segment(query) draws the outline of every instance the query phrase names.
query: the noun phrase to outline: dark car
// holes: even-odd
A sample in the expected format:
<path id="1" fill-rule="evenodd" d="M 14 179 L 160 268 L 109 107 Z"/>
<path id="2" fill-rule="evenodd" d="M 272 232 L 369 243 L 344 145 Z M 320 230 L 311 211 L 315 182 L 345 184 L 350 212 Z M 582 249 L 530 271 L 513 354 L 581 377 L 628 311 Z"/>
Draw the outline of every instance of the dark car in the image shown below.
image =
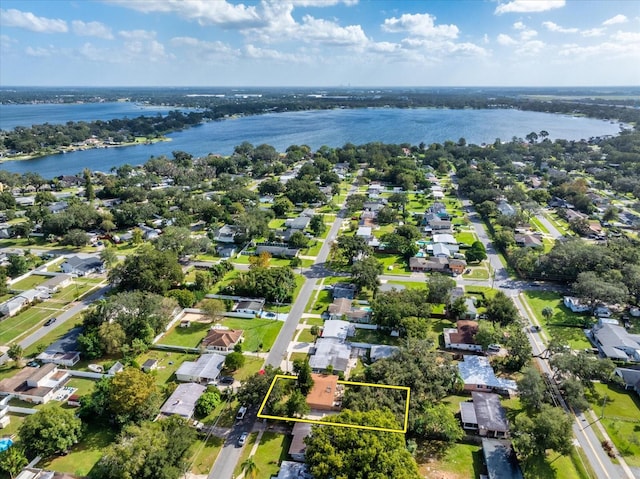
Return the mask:
<path id="1" fill-rule="evenodd" d="M 29 367 L 33 367 L 37 368 L 41 367 L 41 364 L 38 362 L 34 360 L 35 361 L 31 361 L 26 364 Z"/>
<path id="2" fill-rule="evenodd" d="M 56 322 L 57 318 L 53 317 L 49 319 L 44 323 L 45 328 L 47 326 L 49 326 L 55 322 Z"/>
<path id="3" fill-rule="evenodd" d="M 219 379 L 220 384 L 228 385 L 233 384 L 234 380 L 234 378 L 230 376 L 224 376 Z"/>

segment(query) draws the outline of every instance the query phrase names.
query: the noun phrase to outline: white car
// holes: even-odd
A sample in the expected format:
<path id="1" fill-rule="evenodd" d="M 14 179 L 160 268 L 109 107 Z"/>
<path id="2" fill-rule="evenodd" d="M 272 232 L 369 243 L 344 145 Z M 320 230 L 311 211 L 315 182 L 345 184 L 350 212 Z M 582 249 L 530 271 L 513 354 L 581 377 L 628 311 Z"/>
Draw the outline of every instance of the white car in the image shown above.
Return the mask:
<path id="1" fill-rule="evenodd" d="M 239 438 L 238 441 L 238 446 L 243 446 L 246 442 L 248 436 L 248 432 L 243 432 Z"/>

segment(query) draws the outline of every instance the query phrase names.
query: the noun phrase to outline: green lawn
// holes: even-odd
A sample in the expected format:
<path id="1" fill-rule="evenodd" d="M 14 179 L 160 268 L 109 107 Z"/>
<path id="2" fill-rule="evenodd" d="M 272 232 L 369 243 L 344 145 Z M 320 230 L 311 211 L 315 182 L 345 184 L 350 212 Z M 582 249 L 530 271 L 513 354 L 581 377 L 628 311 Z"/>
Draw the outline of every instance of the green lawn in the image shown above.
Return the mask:
<path id="1" fill-rule="evenodd" d="M 463 231 L 465 232 L 460 232 L 455 234 L 455 237 L 456 241 L 465 243 L 469 245 L 473 244 L 477 239 L 475 233 L 468 231 Z"/>
<path id="2" fill-rule="evenodd" d="M 159 340 L 158 344 L 172 345 L 196 348 L 212 326 L 208 323 L 193 322 L 187 327 L 181 327 L 177 324 Z"/>
<path id="3" fill-rule="evenodd" d="M 386 345 L 390 345 L 397 346 L 401 344 L 402 340 L 397 337 L 391 337 L 388 333 L 384 333 L 378 330 L 374 330 L 356 329 L 355 336 L 351 338 L 351 342 L 358 342 L 374 344 Z"/>
<path id="4" fill-rule="evenodd" d="M 227 375 L 233 375 L 235 379 L 242 381 L 247 379 L 248 377 L 252 376 L 260 370 L 265 360 L 258 358 L 249 356 L 245 356 L 245 364 L 241 368 L 234 372 Z M 223 371 L 224 375 L 226 375 L 225 371 Z"/>
<path id="5" fill-rule="evenodd" d="M 43 283 L 49 279 L 49 277 L 38 275 L 32 274 L 27 277 L 17 282 L 10 286 L 10 289 L 24 291 L 34 288 L 34 287 Z"/>
<path id="6" fill-rule="evenodd" d="M 74 394 L 81 396 L 87 395 L 93 392 L 96 381 L 91 379 L 75 377 L 72 377 L 66 384 L 66 386 L 76 388 L 77 390 Z"/>
<path id="7" fill-rule="evenodd" d="M 385 282 L 392 287 L 395 285 L 399 286 L 403 286 L 408 289 L 426 289 L 425 286 L 425 282 L 419 281 L 409 281 L 395 280 L 391 280 L 393 281 L 389 281 Z"/>
<path id="8" fill-rule="evenodd" d="M 534 216 L 533 215 L 530 219 L 530 223 L 535 226 L 536 229 L 543 233 L 548 234 L 550 233 L 546 227 Z"/>
<path id="9" fill-rule="evenodd" d="M 584 349 L 592 346 L 585 336 L 583 332 L 584 322 L 589 319 L 587 316 L 574 313 L 564 306 L 561 295 L 553 292 L 541 291 L 525 291 L 524 296 L 539 322 L 550 337 L 556 338 L 562 340 L 565 344 L 569 344 L 572 349 Z M 554 314 L 550 320 L 546 321 L 542 315 L 542 310 L 546 307 L 552 307 Z"/>
<path id="10" fill-rule="evenodd" d="M 594 383 L 595 394 L 589 394 L 587 397 L 596 415 L 601 416 L 603 410 L 602 406 L 604 402 L 604 417 L 601 421 L 611 439 L 627 463 L 633 467 L 640 467 L 640 410 L 640 399 L 631 391 L 625 391 L 616 387 L 600 383 Z M 604 399 L 606 395 L 606 403 Z"/>
<path id="11" fill-rule="evenodd" d="M 63 323 L 54 323 L 49 332 L 36 342 L 25 349 L 24 354 L 26 356 L 36 356 L 39 348 L 46 347 L 60 339 L 75 327 L 81 326 L 82 312 L 81 312 Z"/>
<path id="12" fill-rule="evenodd" d="M 21 335 L 25 334 L 40 323 L 49 318 L 55 316 L 56 311 L 45 310 L 41 309 L 37 306 L 33 306 L 15 316 L 6 319 L 2 321 L 2 328 L 0 328 L 0 345 L 7 345 L 12 342 Z"/>
<path id="13" fill-rule="evenodd" d="M 244 446 L 239 460 L 234 471 L 234 477 L 238 477 L 242 472 L 241 464 L 249 457 L 251 450 L 253 446 L 256 441 L 258 433 L 255 432 L 250 433 Z"/>
<path id="14" fill-rule="evenodd" d="M 191 465 L 190 472 L 193 474 L 208 474 L 210 471 L 224 443 L 224 439 L 212 435 L 205 441 L 202 439 L 197 440 L 191 447 L 190 452 L 189 464 Z"/>
<path id="15" fill-rule="evenodd" d="M 156 384 L 162 386 L 176 378 L 173 378 L 175 372 L 184 361 L 196 361 L 199 355 L 195 354 L 189 354 L 156 350 L 150 350 L 136 358 L 136 363 L 141 365 L 148 359 L 154 359 L 158 360 L 158 368 L 150 373 L 156 377 Z"/>
<path id="16" fill-rule="evenodd" d="M 65 456 L 57 456 L 39 463 L 39 467 L 51 470 L 73 474 L 80 476 L 86 476 L 101 457 L 105 448 L 111 444 L 115 437 L 115 433 L 107 428 L 101 427 L 89 427 L 79 443 L 71 448 L 69 454 Z"/>
<path id="17" fill-rule="evenodd" d="M 258 478 L 268 478 L 278 473 L 281 461 L 286 460 L 291 440 L 289 435 L 270 432 L 264 432 L 255 454 L 253 458 L 258 468 Z"/>
<path id="18" fill-rule="evenodd" d="M 482 266 L 476 266 L 470 268 L 470 273 L 464 273 L 463 276 L 464 279 L 472 279 L 487 280 L 490 278 L 490 274 L 486 267 Z"/>
<path id="19" fill-rule="evenodd" d="M 315 337 L 313 336 L 308 328 L 304 328 L 300 333 L 298 340 L 300 342 L 304 342 L 311 343 L 315 341 Z"/>
<path id="20" fill-rule="evenodd" d="M 405 262 L 401 255 L 388 254 L 378 253 L 373 254 L 377 260 L 383 264 L 384 271 L 383 274 L 404 275 L 411 275 L 411 271 L 407 267 Z M 393 268 L 390 271 L 389 267 Z"/>
<path id="21" fill-rule="evenodd" d="M 422 477 L 433 478 L 438 478 L 443 477 L 459 479 L 477 478 L 483 470 L 483 462 L 482 447 L 478 445 L 462 444 L 455 444 L 446 450 L 446 452 L 443 457 L 434 462 L 430 457 L 424 454 L 424 448 L 419 448 L 416 458 L 419 464 L 419 469 Z M 429 474 L 434 471 L 449 473 L 447 476 Z"/>
<path id="22" fill-rule="evenodd" d="M 283 322 L 275 320 L 265 319 L 224 318 L 221 324 L 231 329 L 242 329 L 244 332 L 243 351 L 257 351 L 260 344 L 262 343 L 262 350 L 267 352 L 271 348 L 282 326 Z"/>

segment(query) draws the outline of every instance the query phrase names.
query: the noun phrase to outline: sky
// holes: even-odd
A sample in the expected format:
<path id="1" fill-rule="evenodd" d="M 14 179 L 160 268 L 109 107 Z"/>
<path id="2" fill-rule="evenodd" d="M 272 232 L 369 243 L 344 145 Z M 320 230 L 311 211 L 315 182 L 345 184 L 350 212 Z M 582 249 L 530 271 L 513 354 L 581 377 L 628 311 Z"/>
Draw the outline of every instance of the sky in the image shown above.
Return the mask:
<path id="1" fill-rule="evenodd" d="M 250 1 L 222 0 L 15 0 L 0 0 L 0 86 L 214 86 L 224 87 L 275 86 L 359 87 L 376 86 L 636 86 L 640 84 L 640 0 L 264 0 Z"/>

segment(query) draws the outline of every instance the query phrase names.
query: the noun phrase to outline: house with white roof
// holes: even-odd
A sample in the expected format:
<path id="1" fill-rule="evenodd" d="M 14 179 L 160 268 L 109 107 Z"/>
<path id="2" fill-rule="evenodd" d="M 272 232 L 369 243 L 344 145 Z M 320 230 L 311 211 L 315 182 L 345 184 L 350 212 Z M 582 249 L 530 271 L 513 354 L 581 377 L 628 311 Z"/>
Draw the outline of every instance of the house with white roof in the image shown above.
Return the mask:
<path id="1" fill-rule="evenodd" d="M 502 394 L 509 394 L 517 392 L 517 386 L 515 381 L 497 377 L 487 357 L 481 356 L 463 355 L 463 361 L 458 363 L 458 370 L 464 384 L 464 389 L 467 391 L 496 392 Z"/>
<path id="2" fill-rule="evenodd" d="M 313 372 L 321 373 L 326 372 L 330 365 L 335 373 L 340 372 L 346 373 L 350 370 L 351 350 L 351 346 L 339 339 L 333 338 L 318 338 L 315 344 L 315 350 L 314 354 L 310 356 L 309 363 Z"/>
<path id="3" fill-rule="evenodd" d="M 348 337 L 352 337 L 355 333 L 355 329 L 354 325 L 347 321 L 336 319 L 338 320 L 328 320 L 324 322 L 322 333 L 322 338 L 334 338 L 342 340 L 346 340 Z"/>
<path id="4" fill-rule="evenodd" d="M 604 357 L 614 360 L 640 362 L 640 335 L 636 334 L 631 334 L 623 327 L 617 324 L 618 321 L 601 318 L 598 322 L 592 329 L 590 333 L 593 342 Z"/>
<path id="5" fill-rule="evenodd" d="M 452 234 L 446 233 L 442 233 L 444 234 L 434 234 L 433 237 L 433 243 L 441 243 L 446 244 L 457 245 L 457 242 Z"/>
<path id="6" fill-rule="evenodd" d="M 563 297 L 563 304 L 573 312 L 575 313 L 588 312 L 590 309 L 589 305 L 580 302 L 578 298 L 567 296 Z"/>
<path id="7" fill-rule="evenodd" d="M 225 356 L 215 353 L 208 353 L 201 356 L 195 361 L 187 361 L 183 362 L 176 372 L 176 380 L 183 382 L 195 382 L 199 383 L 216 381 L 224 365 Z"/>
<path id="8" fill-rule="evenodd" d="M 163 416 L 168 416 L 177 415 L 189 420 L 193 415 L 197 401 L 208 388 L 204 385 L 193 383 L 179 384 L 174 391 L 161 407 L 160 412 Z"/>

